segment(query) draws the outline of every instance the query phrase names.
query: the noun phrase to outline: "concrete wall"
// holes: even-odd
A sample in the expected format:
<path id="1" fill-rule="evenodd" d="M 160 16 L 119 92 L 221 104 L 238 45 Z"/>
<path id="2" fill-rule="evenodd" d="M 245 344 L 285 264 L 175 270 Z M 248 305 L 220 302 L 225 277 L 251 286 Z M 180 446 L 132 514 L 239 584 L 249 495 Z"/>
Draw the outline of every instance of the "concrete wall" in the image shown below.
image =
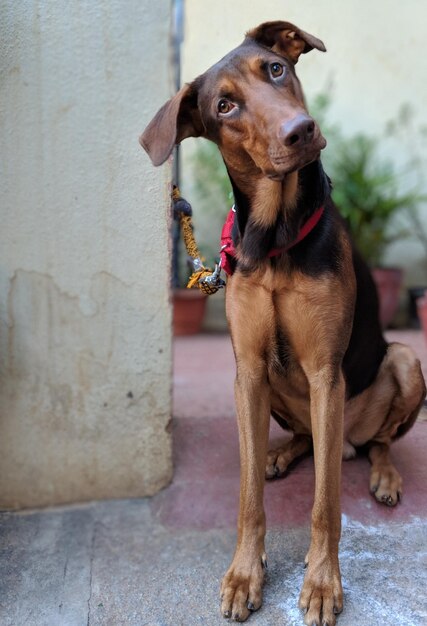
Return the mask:
<path id="1" fill-rule="evenodd" d="M 0 303 L 0 507 L 30 507 L 91 499 L 140 496 L 154 493 L 171 479 L 170 413 L 171 355 L 168 224 L 170 167 L 154 170 L 138 144 L 138 137 L 157 106 L 170 96 L 169 40 L 170 0 L 54 1 L 2 0 L 0 27 L 1 98 L 0 107 L 1 190 Z"/>
<path id="2" fill-rule="evenodd" d="M 264 21 L 279 19 L 290 21 L 321 38 L 326 43 L 327 55 L 314 51 L 300 59 L 297 69 L 308 99 L 321 92 L 331 91 L 332 105 L 329 117 L 331 121 L 338 122 L 347 134 L 360 130 L 375 135 L 383 134 L 386 122 L 396 116 L 402 104 L 409 103 L 413 110 L 412 131 L 395 141 L 384 142 L 384 153 L 396 162 L 398 169 L 407 169 L 407 164 L 416 155 L 421 159 L 420 172 L 425 193 L 427 193 L 427 135 L 417 132 L 420 125 L 426 126 L 425 110 L 427 101 L 427 56 L 425 52 L 425 26 L 427 18 L 427 4 L 418 0 L 408 0 L 404 4 L 398 0 L 331 0 L 327 2 L 316 0 L 265 0 L 261 2 L 210 0 L 186 0 L 185 40 L 183 51 L 183 82 L 190 81 L 242 41 L 244 32 Z M 420 245 L 406 239 L 389 249 L 387 263 L 403 265 L 407 268 L 407 282 L 427 284 L 427 262 Z M 188 182 L 191 178 L 191 144 L 195 139 L 183 143 L 183 155 L 187 160 L 187 170 L 183 177 L 192 193 Z M 402 186 L 414 184 L 417 180 L 406 175 L 401 178 Z M 424 222 L 427 223 L 427 204 L 424 208 Z"/>

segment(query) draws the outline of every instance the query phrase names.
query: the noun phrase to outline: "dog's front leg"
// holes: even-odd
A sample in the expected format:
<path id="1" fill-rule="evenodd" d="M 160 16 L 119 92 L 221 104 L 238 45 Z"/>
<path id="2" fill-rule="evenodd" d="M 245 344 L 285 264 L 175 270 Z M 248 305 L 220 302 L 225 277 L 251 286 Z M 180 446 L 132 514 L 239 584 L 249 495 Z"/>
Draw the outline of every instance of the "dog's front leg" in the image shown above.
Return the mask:
<path id="1" fill-rule="evenodd" d="M 310 387 L 310 400 L 315 469 L 315 496 L 312 514 L 311 544 L 307 557 L 307 569 L 300 599 L 300 606 L 306 613 L 304 621 L 307 625 L 324 625 L 333 626 L 336 622 L 335 615 L 342 610 L 342 590 L 338 556 L 338 547 L 341 530 L 340 494 L 345 384 L 340 365 L 328 365 L 318 368 L 309 368 L 306 372 Z"/>
<path id="2" fill-rule="evenodd" d="M 255 356 L 242 358 L 236 354 L 237 366 L 237 375 L 235 385 L 235 392 L 239 434 L 241 471 L 240 476 L 240 497 L 237 544 L 233 560 L 222 581 L 221 590 L 222 603 L 221 610 L 224 617 L 231 617 L 238 622 L 246 620 L 251 611 L 259 609 L 262 602 L 262 588 L 266 558 L 264 545 L 265 527 L 265 515 L 263 505 L 263 495 L 265 467 L 267 452 L 270 411 L 270 395 L 267 380 L 266 364 L 262 358 Z"/>

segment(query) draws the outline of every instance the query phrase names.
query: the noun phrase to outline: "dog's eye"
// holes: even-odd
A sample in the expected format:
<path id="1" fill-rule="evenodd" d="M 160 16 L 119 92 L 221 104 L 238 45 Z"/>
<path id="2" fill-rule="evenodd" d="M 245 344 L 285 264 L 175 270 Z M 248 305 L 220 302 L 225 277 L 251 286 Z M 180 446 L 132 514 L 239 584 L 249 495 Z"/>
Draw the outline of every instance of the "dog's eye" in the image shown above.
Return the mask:
<path id="1" fill-rule="evenodd" d="M 270 65 L 270 70 L 272 77 L 277 78 L 283 75 L 284 69 L 284 68 L 280 63 L 276 62 L 271 64 Z"/>
<path id="2" fill-rule="evenodd" d="M 231 112 L 234 107 L 234 105 L 228 100 L 224 98 L 223 98 L 219 100 L 217 107 L 218 113 L 223 114 L 227 114 L 227 113 Z"/>

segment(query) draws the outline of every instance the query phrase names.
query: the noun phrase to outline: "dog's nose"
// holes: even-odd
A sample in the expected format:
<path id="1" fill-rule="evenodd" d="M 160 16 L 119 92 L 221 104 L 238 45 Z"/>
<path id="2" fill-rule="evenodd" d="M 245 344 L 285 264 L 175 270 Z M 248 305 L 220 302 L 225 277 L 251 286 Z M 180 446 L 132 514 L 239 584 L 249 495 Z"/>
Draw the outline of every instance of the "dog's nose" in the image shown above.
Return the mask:
<path id="1" fill-rule="evenodd" d="M 281 138 L 286 146 L 295 146 L 309 143 L 313 139 L 315 128 L 315 121 L 309 116 L 304 114 L 300 114 L 292 119 L 282 124 L 280 131 Z"/>

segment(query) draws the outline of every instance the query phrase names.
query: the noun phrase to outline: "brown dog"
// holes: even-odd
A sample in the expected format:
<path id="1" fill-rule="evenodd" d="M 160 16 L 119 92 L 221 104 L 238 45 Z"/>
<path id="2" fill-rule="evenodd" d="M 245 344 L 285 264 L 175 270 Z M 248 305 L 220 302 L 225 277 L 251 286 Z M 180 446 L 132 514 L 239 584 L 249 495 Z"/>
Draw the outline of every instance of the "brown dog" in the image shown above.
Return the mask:
<path id="1" fill-rule="evenodd" d="M 319 39 L 286 22 L 270 22 L 249 31 L 243 43 L 166 103 L 147 127 L 140 140 L 156 166 L 166 161 L 175 144 L 190 136 L 204 136 L 217 144 L 222 154 L 234 189 L 236 216 L 233 233 L 235 252 L 226 291 L 226 309 L 237 365 L 235 389 L 241 457 L 241 482 L 237 545 L 232 564 L 222 580 L 222 615 L 242 622 L 261 605 L 265 563 L 263 491 L 264 479 L 282 475 L 291 461 L 314 447 L 315 495 L 312 517 L 311 544 L 306 558 L 308 565 L 300 598 L 306 625 L 334 624 L 343 604 L 339 565 L 341 460 L 355 455 L 355 447 L 367 444 L 372 465 L 370 489 L 379 501 L 395 506 L 402 491 L 402 480 L 388 457 L 391 441 L 405 433 L 414 422 L 425 397 L 425 386 L 418 359 L 406 345 L 386 343 L 380 329 L 376 291 L 368 270 L 352 244 L 345 226 L 330 198 L 330 184 L 318 158 L 326 143 L 316 122 L 307 114 L 303 93 L 294 67 L 301 53 L 326 49 Z M 267 454 L 270 415 L 295 434 L 289 443 Z"/>

